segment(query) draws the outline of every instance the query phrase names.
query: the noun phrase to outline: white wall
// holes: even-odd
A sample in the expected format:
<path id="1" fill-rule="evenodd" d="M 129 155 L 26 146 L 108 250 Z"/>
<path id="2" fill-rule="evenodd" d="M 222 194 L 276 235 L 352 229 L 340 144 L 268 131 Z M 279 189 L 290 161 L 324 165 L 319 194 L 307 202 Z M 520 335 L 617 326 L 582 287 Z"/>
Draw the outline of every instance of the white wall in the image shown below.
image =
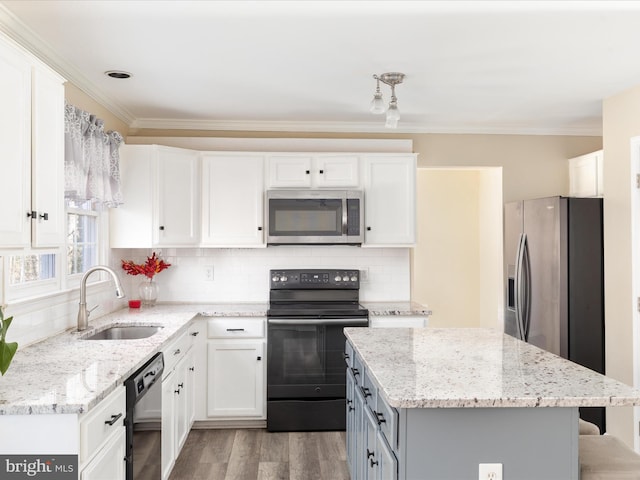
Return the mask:
<path id="1" fill-rule="evenodd" d="M 606 374 L 630 385 L 634 382 L 633 326 L 638 292 L 634 292 L 632 281 L 634 273 L 632 269 L 634 253 L 640 247 L 632 244 L 632 190 L 631 139 L 640 135 L 640 87 L 635 87 L 605 100 L 603 104 L 604 193 L 605 320 Z M 632 412 L 630 408 L 607 408 L 607 430 L 632 446 L 637 429 L 634 424 Z"/>
<path id="2" fill-rule="evenodd" d="M 305 246 L 295 247 L 281 246 L 255 249 L 164 249 L 161 256 L 173 266 L 155 276 L 159 287 L 159 302 L 197 302 L 208 303 L 241 302 L 269 302 L 269 270 L 283 268 L 342 268 L 367 269 L 368 279 L 361 284 L 360 299 L 364 301 L 410 301 L 410 277 L 409 248 L 366 248 L 333 246 L 317 247 Z M 113 258 L 131 260 L 141 264 L 152 251 L 143 249 L 127 250 L 113 249 Z M 122 274 L 129 298 L 134 298 L 137 287 L 144 278 Z M 214 266 L 214 281 L 205 281 L 205 266 Z"/>

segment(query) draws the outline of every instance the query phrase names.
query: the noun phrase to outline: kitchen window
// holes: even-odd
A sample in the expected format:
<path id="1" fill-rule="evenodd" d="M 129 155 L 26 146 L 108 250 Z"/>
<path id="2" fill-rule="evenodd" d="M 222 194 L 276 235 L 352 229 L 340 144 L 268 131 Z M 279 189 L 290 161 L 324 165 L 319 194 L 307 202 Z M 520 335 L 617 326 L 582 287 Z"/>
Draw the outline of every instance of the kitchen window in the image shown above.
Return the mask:
<path id="1" fill-rule="evenodd" d="M 98 234 L 98 227 L 99 213 L 95 208 L 93 202 L 89 201 L 79 202 L 72 200 L 66 200 L 67 214 L 67 275 L 74 275 L 83 273 L 89 268 L 98 264 L 99 241 Z"/>

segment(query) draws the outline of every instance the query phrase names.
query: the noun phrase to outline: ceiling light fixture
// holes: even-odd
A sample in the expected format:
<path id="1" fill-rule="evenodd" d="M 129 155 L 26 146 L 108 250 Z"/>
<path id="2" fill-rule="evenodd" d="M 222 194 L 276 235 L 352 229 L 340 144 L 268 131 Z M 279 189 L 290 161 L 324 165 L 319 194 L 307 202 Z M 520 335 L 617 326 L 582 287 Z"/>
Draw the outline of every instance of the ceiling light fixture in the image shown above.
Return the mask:
<path id="1" fill-rule="evenodd" d="M 133 75 L 129 73 L 128 72 L 115 70 L 109 70 L 111 71 L 106 71 L 105 74 L 106 75 L 112 78 L 121 79 L 127 79 L 129 78 Z"/>
<path id="2" fill-rule="evenodd" d="M 380 114 L 386 112 L 386 121 L 385 126 L 388 128 L 397 128 L 400 115 L 397 104 L 397 98 L 395 94 L 395 85 L 402 83 L 405 76 L 403 73 L 393 72 L 388 72 L 380 75 L 374 74 L 373 77 L 377 81 L 375 93 L 370 105 L 370 111 L 375 114 Z M 382 93 L 380 89 L 380 82 L 383 82 L 391 87 L 391 100 L 387 109 L 385 109 L 384 102 L 382 98 Z"/>

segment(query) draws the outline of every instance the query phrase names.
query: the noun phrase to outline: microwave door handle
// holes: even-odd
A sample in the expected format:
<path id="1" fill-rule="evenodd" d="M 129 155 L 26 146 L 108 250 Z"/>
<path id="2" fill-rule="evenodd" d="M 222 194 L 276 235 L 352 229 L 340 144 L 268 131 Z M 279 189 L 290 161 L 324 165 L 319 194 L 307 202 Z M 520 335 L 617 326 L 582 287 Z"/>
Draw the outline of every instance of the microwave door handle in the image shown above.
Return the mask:
<path id="1" fill-rule="evenodd" d="M 348 234 L 348 217 L 347 202 L 347 198 L 343 198 L 342 201 L 342 235 L 345 236 Z"/>

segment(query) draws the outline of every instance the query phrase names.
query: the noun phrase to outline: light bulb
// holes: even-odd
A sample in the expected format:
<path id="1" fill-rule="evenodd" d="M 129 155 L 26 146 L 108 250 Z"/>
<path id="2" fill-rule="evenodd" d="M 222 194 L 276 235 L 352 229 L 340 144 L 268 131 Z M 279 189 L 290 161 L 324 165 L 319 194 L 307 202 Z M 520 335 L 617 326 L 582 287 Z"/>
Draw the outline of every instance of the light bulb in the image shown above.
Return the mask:
<path id="1" fill-rule="evenodd" d="M 397 106 L 397 102 L 393 101 L 389 103 L 389 108 L 387 109 L 385 126 L 388 128 L 397 128 L 398 122 L 400 118 L 400 114 Z"/>
<path id="2" fill-rule="evenodd" d="M 371 102 L 370 107 L 370 111 L 375 114 L 381 114 L 385 112 L 385 107 L 384 102 L 382 98 L 382 94 L 378 88 Z"/>

